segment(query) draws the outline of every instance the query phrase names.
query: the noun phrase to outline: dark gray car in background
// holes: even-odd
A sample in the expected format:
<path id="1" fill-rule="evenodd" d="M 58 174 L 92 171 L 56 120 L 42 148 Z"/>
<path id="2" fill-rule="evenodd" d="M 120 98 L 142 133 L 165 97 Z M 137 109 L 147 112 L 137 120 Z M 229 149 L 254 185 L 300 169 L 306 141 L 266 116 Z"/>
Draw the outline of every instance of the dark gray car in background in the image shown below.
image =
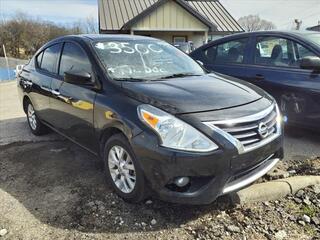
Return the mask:
<path id="1" fill-rule="evenodd" d="M 221 73 L 241 79 L 260 87 L 272 95 L 277 101 L 282 112 L 288 118 L 288 124 L 301 126 L 313 129 L 320 129 L 319 125 L 320 121 L 320 33 L 309 31 L 263 31 L 259 32 L 255 32 L 231 35 L 211 42 L 199 48 L 189 55 L 196 60 L 201 61 L 206 69 Z"/>

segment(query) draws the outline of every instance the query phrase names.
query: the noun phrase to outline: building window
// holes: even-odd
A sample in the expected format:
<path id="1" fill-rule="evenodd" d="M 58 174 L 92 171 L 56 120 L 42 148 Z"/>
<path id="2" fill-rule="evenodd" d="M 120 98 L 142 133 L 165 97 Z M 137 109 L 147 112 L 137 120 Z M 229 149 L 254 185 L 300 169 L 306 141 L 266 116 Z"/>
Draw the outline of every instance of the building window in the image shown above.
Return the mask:
<path id="1" fill-rule="evenodd" d="M 182 43 L 187 42 L 187 36 L 173 36 L 173 41 L 174 45 L 176 43 Z"/>

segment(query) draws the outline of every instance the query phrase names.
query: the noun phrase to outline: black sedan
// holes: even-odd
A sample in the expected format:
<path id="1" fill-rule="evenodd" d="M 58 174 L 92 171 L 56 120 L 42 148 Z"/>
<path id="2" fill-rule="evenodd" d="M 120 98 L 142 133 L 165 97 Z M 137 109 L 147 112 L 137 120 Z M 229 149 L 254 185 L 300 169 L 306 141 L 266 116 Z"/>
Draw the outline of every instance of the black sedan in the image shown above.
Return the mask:
<path id="1" fill-rule="evenodd" d="M 297 125 L 314 129 L 315 128 L 319 129 L 320 117 L 320 33 L 308 31 L 294 31 L 290 32 L 270 31 L 265 31 L 232 35 L 209 43 L 191 53 L 191 57 L 203 63 L 206 69 L 214 71 L 239 78 L 254 84 L 262 88 L 272 95 L 277 100 L 283 115 L 287 116 L 289 124 Z"/>
<path id="2" fill-rule="evenodd" d="M 103 159 L 106 176 L 118 195 L 129 201 L 136 202 L 141 201 L 152 193 L 167 201 L 194 204 L 210 203 L 218 196 L 243 188 L 265 174 L 283 157 L 281 117 L 275 100 L 258 87 L 250 86 L 245 82 L 216 74 L 208 74 L 193 60 L 187 55 L 166 42 L 146 37 L 119 35 L 85 35 L 81 36 L 68 36 L 51 41 L 41 48 L 18 76 L 18 88 L 31 131 L 36 135 L 44 134 L 50 128 Z"/>

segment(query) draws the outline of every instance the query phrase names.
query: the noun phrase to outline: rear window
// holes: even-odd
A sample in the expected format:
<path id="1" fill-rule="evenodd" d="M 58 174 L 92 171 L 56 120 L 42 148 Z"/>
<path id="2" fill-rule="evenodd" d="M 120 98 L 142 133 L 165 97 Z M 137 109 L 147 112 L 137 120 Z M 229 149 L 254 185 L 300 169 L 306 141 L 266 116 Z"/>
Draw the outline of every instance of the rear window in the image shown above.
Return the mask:
<path id="1" fill-rule="evenodd" d="M 43 54 L 38 55 L 37 61 L 38 63 L 39 64 L 40 58 L 38 57 L 42 56 L 41 64 L 39 65 L 37 66 L 41 69 L 48 72 L 52 73 L 56 73 L 56 66 L 58 58 L 60 53 L 61 47 L 62 44 L 56 44 L 50 47 L 49 47 L 43 51 Z"/>
<path id="2" fill-rule="evenodd" d="M 245 50 L 247 46 L 248 42 L 248 38 L 242 38 L 244 39 L 239 39 L 226 42 L 212 46 L 206 49 L 203 54 L 204 62 L 207 62 L 211 64 L 217 64 L 232 63 L 241 64 L 244 62 Z"/>

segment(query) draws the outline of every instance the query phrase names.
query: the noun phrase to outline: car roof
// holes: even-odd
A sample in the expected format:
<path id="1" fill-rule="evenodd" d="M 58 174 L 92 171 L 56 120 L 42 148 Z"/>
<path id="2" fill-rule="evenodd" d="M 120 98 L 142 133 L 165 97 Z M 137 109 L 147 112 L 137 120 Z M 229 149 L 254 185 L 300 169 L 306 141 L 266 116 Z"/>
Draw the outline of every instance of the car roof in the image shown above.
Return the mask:
<path id="1" fill-rule="evenodd" d="M 197 49 L 190 54 L 192 54 L 207 48 L 208 47 L 217 43 L 222 43 L 231 40 L 237 39 L 243 37 L 249 37 L 259 35 L 269 35 L 267 34 L 274 35 L 278 35 L 282 36 L 291 37 L 305 41 L 307 39 L 303 36 L 314 34 L 318 34 L 320 33 L 315 31 L 299 30 L 300 31 L 294 30 L 282 30 L 284 31 L 276 30 L 269 30 L 267 31 L 262 31 L 246 32 L 233 34 L 225 36 L 221 38 L 218 38 L 209 42 L 210 43 L 205 44 Z"/>
<path id="2" fill-rule="evenodd" d="M 276 34 L 280 35 L 295 36 L 302 37 L 306 35 L 314 34 L 318 34 L 320 33 L 315 31 L 299 30 L 281 30 L 283 31 L 277 30 L 269 30 L 267 31 L 258 31 L 250 32 L 238 33 L 226 36 L 224 37 L 229 37 L 229 38 L 245 36 L 258 35 Z M 222 38 L 220 38 L 213 41 L 217 41 Z"/>
<path id="3" fill-rule="evenodd" d="M 115 40 L 124 40 L 128 41 L 129 40 L 147 40 L 162 41 L 162 40 L 145 36 L 132 35 L 128 34 L 80 34 L 78 35 L 67 35 L 56 38 L 50 41 L 45 44 L 37 51 L 36 55 L 44 49 L 45 49 L 50 46 L 65 41 L 73 41 L 89 43 L 91 42 L 100 41 Z"/>
<path id="4" fill-rule="evenodd" d="M 104 41 L 112 39 L 134 40 L 157 40 L 157 39 L 149 37 L 143 36 L 134 35 L 126 34 L 81 34 L 77 35 L 71 35 L 63 36 L 54 40 L 58 41 L 56 40 L 62 41 L 60 40 L 76 39 L 80 39 L 90 41 Z"/>

